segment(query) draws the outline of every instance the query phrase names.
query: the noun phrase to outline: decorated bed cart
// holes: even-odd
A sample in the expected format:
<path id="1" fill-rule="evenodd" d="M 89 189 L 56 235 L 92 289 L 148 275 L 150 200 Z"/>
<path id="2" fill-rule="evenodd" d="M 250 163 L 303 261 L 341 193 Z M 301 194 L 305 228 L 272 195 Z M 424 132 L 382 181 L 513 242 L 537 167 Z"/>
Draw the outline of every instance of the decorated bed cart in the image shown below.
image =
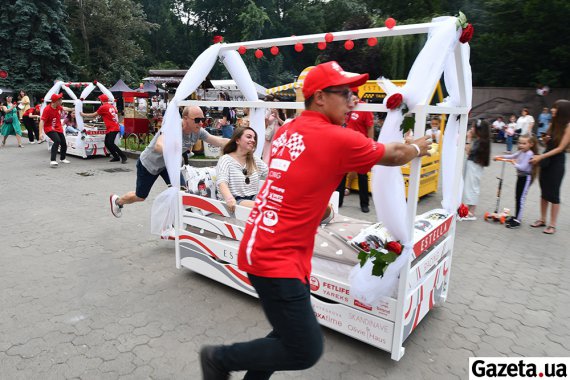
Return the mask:
<path id="1" fill-rule="evenodd" d="M 378 81 L 387 93 L 385 104 L 360 104 L 356 110 L 388 113 L 378 141 L 385 143 L 403 140 L 400 126 L 405 116 L 415 115 L 414 134 L 420 136 L 424 135 L 426 114 L 450 114 L 441 149 L 442 207 L 417 216 L 417 201 L 422 172 L 421 159 L 413 159 L 409 169 L 408 200 L 401 168 L 376 166 L 372 171 L 372 190 L 379 223 L 371 223 L 337 214 L 329 224 L 319 227 L 314 247 L 313 270 L 310 280 L 314 312 L 321 324 L 391 353 L 392 359 L 399 360 L 404 354 L 403 343 L 432 308 L 444 302 L 448 295 L 456 227 L 456 211 L 459 205 L 463 154 L 462 142 L 465 138 L 471 98 L 471 71 L 469 63 L 469 46 L 458 42 L 466 23 L 463 16 L 434 19 L 431 23 L 333 33 L 335 41 L 381 38 L 399 35 L 428 33 L 429 37 L 412 68 L 404 86 L 400 88 L 384 78 Z M 213 168 L 201 169 L 184 168 L 188 192 L 177 191 L 176 183 L 157 197 L 153 206 L 152 228 L 155 233 L 166 230 L 171 221 L 169 205 L 179 204 L 174 213 L 174 234 L 177 268 L 185 267 L 245 293 L 256 296 L 246 274 L 237 267 L 238 246 L 243 235 L 249 209 L 238 206 L 235 213 L 229 213 L 224 203 L 216 199 L 215 180 L 216 174 Z M 258 100 L 245 64 L 238 53 L 264 48 L 322 42 L 326 34 L 316 34 L 230 44 L 216 44 L 207 49 L 190 68 L 169 107 L 163 129 L 165 145 L 172 144 L 173 150 L 164 150 L 167 167 L 173 179 L 179 168 L 179 156 L 175 153 L 180 143 L 178 105 L 251 107 L 251 126 L 260 134 L 258 152 L 263 149 L 264 123 L 264 110 L 275 105 Z M 228 102 L 185 101 L 206 76 L 218 59 L 224 64 L 246 97 L 246 102 Z M 443 72 L 449 97 L 437 105 L 429 105 L 429 100 Z M 279 108 L 304 109 L 302 102 L 279 102 Z M 264 224 L 272 224 L 271 215 L 265 215 Z M 334 193 L 330 201 L 335 205 L 337 197 Z"/>
<path id="2" fill-rule="evenodd" d="M 72 105 L 75 109 L 76 128 L 80 131 L 71 133 L 66 131 L 64 125 L 64 133 L 66 137 L 67 150 L 67 154 L 84 158 L 96 156 L 108 156 L 109 154 L 104 144 L 106 131 L 104 123 L 90 121 L 85 123 L 80 114 L 83 109 L 83 104 L 89 104 L 100 105 L 100 101 L 92 100 L 87 100 L 88 97 L 97 86 L 101 92 L 108 96 L 111 101 L 115 101 L 112 93 L 102 84 L 96 81 L 91 83 L 79 82 L 68 82 L 66 83 L 59 81 L 47 92 L 42 109 L 46 106 L 52 94 L 57 93 L 63 90 L 69 99 L 62 100 L 65 105 Z M 72 88 L 83 89 L 79 98 L 73 92 Z M 48 150 L 52 148 L 53 142 L 46 136 L 48 140 Z"/>

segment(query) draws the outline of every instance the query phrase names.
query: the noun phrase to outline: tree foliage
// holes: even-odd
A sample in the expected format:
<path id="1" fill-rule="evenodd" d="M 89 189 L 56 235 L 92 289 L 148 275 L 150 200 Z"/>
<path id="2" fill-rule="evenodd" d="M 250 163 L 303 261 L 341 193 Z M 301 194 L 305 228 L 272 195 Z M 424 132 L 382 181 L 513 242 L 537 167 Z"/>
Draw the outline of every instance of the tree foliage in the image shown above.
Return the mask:
<path id="1" fill-rule="evenodd" d="M 46 92 L 56 79 L 69 79 L 74 69 L 71 59 L 72 46 L 69 40 L 65 23 L 67 19 L 63 2 L 56 0 L 36 0 L 32 1 L 18 0 L 2 4 L 2 17 L 0 17 L 0 67 L 8 72 L 8 78 L 0 81 L 0 86 L 5 86 L 17 90 L 25 88 L 28 92 L 35 93 Z"/>
<path id="2" fill-rule="evenodd" d="M 70 25 L 73 31 L 73 39 L 75 50 L 74 58 L 80 66 L 80 76 L 93 78 L 109 83 L 120 77 L 128 82 L 138 81 L 145 70 L 140 64 L 144 57 L 144 52 L 139 42 L 149 35 L 150 31 L 159 26 L 146 20 L 146 16 L 141 5 L 129 0 L 66 0 L 70 17 Z"/>

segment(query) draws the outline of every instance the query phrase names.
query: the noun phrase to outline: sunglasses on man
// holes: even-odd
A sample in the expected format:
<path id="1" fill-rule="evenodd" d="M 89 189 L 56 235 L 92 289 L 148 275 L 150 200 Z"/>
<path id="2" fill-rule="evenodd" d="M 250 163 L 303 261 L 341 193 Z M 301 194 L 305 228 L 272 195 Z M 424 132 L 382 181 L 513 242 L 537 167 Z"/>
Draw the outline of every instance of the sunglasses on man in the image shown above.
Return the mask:
<path id="1" fill-rule="evenodd" d="M 193 118 L 194 122 L 197 124 L 203 123 L 208 119 L 204 117 L 205 118 Z"/>
<path id="2" fill-rule="evenodd" d="M 326 93 L 331 93 L 338 94 L 345 98 L 346 101 L 349 102 L 352 100 L 353 93 L 350 89 L 338 90 L 334 90 L 326 88 L 322 90 L 322 91 Z"/>

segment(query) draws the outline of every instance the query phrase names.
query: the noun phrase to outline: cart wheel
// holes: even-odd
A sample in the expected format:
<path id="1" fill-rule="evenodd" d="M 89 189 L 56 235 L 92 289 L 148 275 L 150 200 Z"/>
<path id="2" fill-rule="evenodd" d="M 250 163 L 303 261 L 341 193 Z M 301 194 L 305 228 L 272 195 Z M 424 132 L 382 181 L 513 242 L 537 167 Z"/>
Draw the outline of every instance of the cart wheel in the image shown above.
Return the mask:
<path id="1" fill-rule="evenodd" d="M 501 216 L 500 219 L 500 223 L 503 224 L 504 224 L 506 220 L 505 216 Z"/>
<path id="2" fill-rule="evenodd" d="M 484 220 L 487 221 L 488 221 L 488 220 L 490 216 L 489 212 L 485 212 L 484 215 Z"/>

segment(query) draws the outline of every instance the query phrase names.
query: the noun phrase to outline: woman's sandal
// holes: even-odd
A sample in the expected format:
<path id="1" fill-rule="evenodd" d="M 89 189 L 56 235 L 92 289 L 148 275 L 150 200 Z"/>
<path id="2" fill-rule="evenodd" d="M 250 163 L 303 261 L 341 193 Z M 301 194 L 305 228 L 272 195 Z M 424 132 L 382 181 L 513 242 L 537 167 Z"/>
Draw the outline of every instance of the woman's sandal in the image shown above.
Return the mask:
<path id="1" fill-rule="evenodd" d="M 556 231 L 556 227 L 554 226 L 547 226 L 547 227 L 543 232 L 544 234 L 548 234 L 551 235 L 555 233 Z"/>
<path id="2" fill-rule="evenodd" d="M 530 225 L 530 227 L 537 228 L 546 226 L 546 223 L 542 220 L 536 220 L 535 222 Z"/>

